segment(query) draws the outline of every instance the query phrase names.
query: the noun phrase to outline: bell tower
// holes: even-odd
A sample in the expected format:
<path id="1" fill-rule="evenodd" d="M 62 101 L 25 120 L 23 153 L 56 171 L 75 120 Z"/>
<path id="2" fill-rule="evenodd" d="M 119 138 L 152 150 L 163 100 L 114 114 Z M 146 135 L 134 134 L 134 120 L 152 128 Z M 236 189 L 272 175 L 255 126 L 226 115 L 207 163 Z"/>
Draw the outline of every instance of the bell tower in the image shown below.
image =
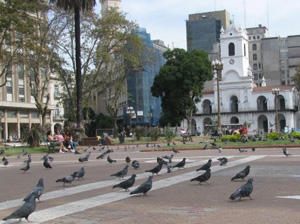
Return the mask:
<path id="1" fill-rule="evenodd" d="M 248 41 L 248 37 L 246 31 L 238 27 L 237 28 L 235 24 L 231 24 L 225 31 L 221 29 L 220 43 L 221 47 L 221 59 L 224 65 L 223 74 L 227 74 L 230 71 L 234 70 L 242 77 L 252 76 L 251 70 L 249 62 Z"/>
<path id="2" fill-rule="evenodd" d="M 104 12 L 110 8 L 117 8 L 120 12 L 121 8 L 121 0 L 100 0 L 101 6 L 101 12 L 103 15 L 103 11 Z"/>

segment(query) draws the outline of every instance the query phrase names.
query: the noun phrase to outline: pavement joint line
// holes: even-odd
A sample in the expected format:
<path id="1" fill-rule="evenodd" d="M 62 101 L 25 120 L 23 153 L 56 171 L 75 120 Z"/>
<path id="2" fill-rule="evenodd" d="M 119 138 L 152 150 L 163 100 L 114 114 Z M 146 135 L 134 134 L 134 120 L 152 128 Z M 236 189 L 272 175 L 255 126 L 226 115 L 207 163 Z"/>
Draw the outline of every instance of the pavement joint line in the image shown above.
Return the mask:
<path id="1" fill-rule="evenodd" d="M 300 195 L 295 195 L 293 196 L 276 196 L 276 198 L 287 199 L 295 199 L 300 200 Z"/>
<path id="2" fill-rule="evenodd" d="M 87 184 L 84 184 L 70 188 L 65 188 L 61 190 L 52 191 L 47 193 L 44 193 L 41 198 L 42 202 L 43 201 L 49 200 L 65 196 L 67 196 L 87 191 L 99 189 L 117 184 L 117 183 L 122 182 L 117 178 L 116 178 L 112 180 L 101 181 Z M 0 210 L 4 210 L 10 208 L 20 206 L 24 203 L 22 198 L 18 199 L 8 201 L 5 201 L 0 203 Z M 206 160 L 202 160 L 197 162 L 191 163 L 187 163 L 185 167 L 189 168 L 197 166 L 202 165 L 208 161 Z M 149 177 L 149 173 L 143 173 L 137 175 L 136 180 L 137 180 Z M 168 170 L 164 167 L 161 171 L 161 173 L 165 174 Z M 129 179 L 129 175 L 125 177 Z M 215 157 L 213 160 L 217 161 Z M 30 188 L 28 192 L 31 190 Z"/>
<path id="3" fill-rule="evenodd" d="M 99 206 L 122 200 L 133 196 L 127 193 L 125 194 L 123 190 L 119 191 L 113 192 L 73 202 L 56 206 L 35 212 L 30 216 L 30 221 L 36 223 L 40 223 L 48 221 L 68 215 L 76 213 Z M 188 173 L 181 174 L 153 182 L 153 186 L 151 191 L 153 191 L 183 182 L 189 180 L 197 174 L 196 170 Z M 251 156 L 245 158 L 233 161 L 225 166 L 215 166 L 211 167 L 212 173 L 225 169 L 229 168 L 266 157 L 264 156 Z M 195 165 L 187 164 L 193 167 L 200 165 L 200 162 L 196 162 Z M 205 161 L 201 161 L 202 165 Z M 216 158 L 212 159 L 216 161 Z M 4 223 L 2 220 L 0 223 Z M 150 174 L 145 174 L 148 176 Z"/>

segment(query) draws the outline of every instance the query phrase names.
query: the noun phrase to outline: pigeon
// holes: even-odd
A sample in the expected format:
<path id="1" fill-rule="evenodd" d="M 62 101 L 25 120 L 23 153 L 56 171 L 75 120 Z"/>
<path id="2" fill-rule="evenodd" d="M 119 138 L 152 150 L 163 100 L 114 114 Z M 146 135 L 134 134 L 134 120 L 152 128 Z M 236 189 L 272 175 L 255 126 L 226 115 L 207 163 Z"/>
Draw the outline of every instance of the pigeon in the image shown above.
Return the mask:
<path id="1" fill-rule="evenodd" d="M 172 159 L 174 155 L 172 153 L 171 155 L 167 155 L 161 158 L 164 158 L 168 160 Z"/>
<path id="2" fill-rule="evenodd" d="M 23 156 L 26 156 L 28 154 L 26 150 L 23 148 L 22 150 Z"/>
<path id="3" fill-rule="evenodd" d="M 213 143 L 209 143 L 213 146 L 211 147 L 216 147 L 217 146 L 216 143 L 212 142 Z"/>
<path id="4" fill-rule="evenodd" d="M 254 152 L 256 150 L 255 147 L 252 147 L 252 151 Z"/>
<path id="5" fill-rule="evenodd" d="M 4 156 L 5 160 L 3 161 L 3 165 L 6 167 L 9 163 L 8 159 L 5 157 Z"/>
<path id="6" fill-rule="evenodd" d="M 118 161 L 111 159 L 110 155 L 109 157 L 108 155 L 107 160 L 110 164 L 114 162 L 116 163 Z"/>
<path id="7" fill-rule="evenodd" d="M 222 148 L 223 147 L 219 146 L 218 151 L 220 153 L 222 153 Z"/>
<path id="8" fill-rule="evenodd" d="M 105 157 L 106 153 L 105 152 L 101 154 L 95 159 L 103 159 Z"/>
<path id="9" fill-rule="evenodd" d="M 123 179 L 124 177 L 125 176 L 126 176 L 128 172 L 128 167 L 130 166 L 126 165 L 122 170 L 116 173 L 111 175 L 111 176 L 115 176 L 120 178 Z"/>
<path id="10" fill-rule="evenodd" d="M 201 182 L 206 182 L 206 184 L 209 179 L 210 179 L 211 175 L 211 170 L 209 169 L 207 169 L 205 173 L 201 175 L 190 180 L 191 182 L 194 181 L 199 181 L 199 184 L 201 184 Z"/>
<path id="11" fill-rule="evenodd" d="M 167 162 L 161 158 L 159 157 L 157 157 L 157 163 L 160 164 L 161 162 L 166 165 L 167 165 Z"/>
<path id="12" fill-rule="evenodd" d="M 4 154 L 4 150 L 2 149 L 0 149 L 0 154 Z"/>
<path id="13" fill-rule="evenodd" d="M 76 176 L 74 176 L 78 178 L 79 181 L 79 178 L 83 178 L 85 174 L 84 166 L 83 168 L 82 166 L 80 170 L 76 172 Z"/>
<path id="14" fill-rule="evenodd" d="M 22 162 L 29 164 L 27 163 L 31 163 L 32 159 L 31 161 L 31 154 L 28 154 L 28 159 L 27 159 Z"/>
<path id="15" fill-rule="evenodd" d="M 206 170 L 210 169 L 212 161 L 213 160 L 209 159 L 208 162 L 201 167 L 196 170 L 197 171 L 202 170 Z"/>
<path id="16" fill-rule="evenodd" d="M 180 153 L 179 151 L 174 148 L 172 148 L 172 150 L 175 154 Z"/>
<path id="17" fill-rule="evenodd" d="M 221 157 L 223 158 L 218 158 L 218 159 L 221 163 L 220 162 L 220 166 L 226 165 L 228 161 L 229 160 L 225 157 Z"/>
<path id="18" fill-rule="evenodd" d="M 248 151 L 240 148 L 239 147 L 239 152 L 244 153 L 242 152 L 246 152 Z"/>
<path id="19" fill-rule="evenodd" d="M 35 211 L 36 205 L 36 198 L 35 194 L 30 194 L 29 198 L 26 200 L 24 204 L 10 215 L 4 218 L 3 220 L 5 221 L 11 219 L 19 219 L 20 222 L 22 218 L 24 218 L 28 221 L 29 221 L 28 219 L 29 215 Z"/>
<path id="20" fill-rule="evenodd" d="M 178 169 L 183 168 L 184 168 L 186 162 L 186 158 L 183 158 L 183 160 L 176 164 L 173 168 L 178 167 Z"/>
<path id="21" fill-rule="evenodd" d="M 176 145 L 175 141 L 174 143 L 173 141 L 173 145 Z"/>
<path id="22" fill-rule="evenodd" d="M 130 157 L 127 156 L 125 159 L 125 160 L 128 165 L 131 161 Z"/>
<path id="23" fill-rule="evenodd" d="M 135 182 L 136 174 L 133 174 L 130 178 L 124 181 L 123 181 L 118 184 L 113 186 L 113 188 L 122 188 L 126 190 L 124 191 L 130 191 L 127 189 L 133 186 Z"/>
<path id="24" fill-rule="evenodd" d="M 85 157 L 81 157 L 77 160 L 80 160 L 78 161 L 82 163 L 83 162 L 88 161 L 88 160 L 90 156 L 91 152 L 89 152 Z"/>
<path id="25" fill-rule="evenodd" d="M 201 149 L 206 150 L 208 145 L 206 143 L 205 146 Z"/>
<path id="26" fill-rule="evenodd" d="M 134 191 L 130 192 L 130 195 L 135 194 L 143 193 L 145 196 L 147 192 L 150 191 L 151 187 L 152 189 L 152 182 L 153 176 L 149 176 L 147 181 L 142 184 L 137 188 Z"/>
<path id="27" fill-rule="evenodd" d="M 24 167 L 19 170 L 22 170 L 23 172 L 24 173 L 30 169 L 30 163 L 26 163 L 28 164 Z"/>
<path id="28" fill-rule="evenodd" d="M 291 156 L 290 152 L 286 149 L 288 148 L 283 148 L 283 153 L 286 157 Z"/>
<path id="29" fill-rule="evenodd" d="M 167 173 L 171 173 L 173 169 L 172 159 L 169 159 L 169 162 L 167 164 Z"/>
<path id="30" fill-rule="evenodd" d="M 39 201 L 42 194 L 43 194 L 44 188 L 44 183 L 43 178 L 40 178 L 37 184 L 32 190 L 23 200 L 23 201 L 27 201 L 30 198 L 31 194 L 35 194 L 35 196 Z"/>
<path id="31" fill-rule="evenodd" d="M 138 161 L 136 160 L 135 159 L 132 163 L 132 167 L 135 169 L 139 168 L 140 165 Z"/>
<path id="32" fill-rule="evenodd" d="M 75 178 L 77 174 L 77 171 L 72 174 L 66 177 L 59 179 L 56 180 L 56 182 L 63 182 L 63 186 L 65 186 L 66 182 L 67 183 L 74 185 L 73 183 L 72 183 Z"/>
<path id="33" fill-rule="evenodd" d="M 43 164 L 46 169 L 49 169 L 47 168 L 51 169 L 52 167 L 50 164 L 50 160 L 48 156 L 44 156 L 44 158 L 43 156 L 44 160 Z"/>
<path id="34" fill-rule="evenodd" d="M 6 159 L 6 158 L 5 155 L 2 159 L 3 163 Z"/>
<path id="35" fill-rule="evenodd" d="M 242 185 L 237 191 L 233 193 L 230 197 L 231 200 L 234 200 L 239 197 L 239 199 L 240 201 L 242 197 L 248 197 L 252 200 L 251 196 L 250 196 L 253 190 L 253 178 L 249 178 L 246 184 Z"/>
<path id="36" fill-rule="evenodd" d="M 158 174 L 161 170 L 164 163 L 161 161 L 157 166 L 152 169 L 144 171 L 146 172 L 150 172 L 153 174 L 151 175 L 157 174 L 158 176 Z"/>
<path id="37" fill-rule="evenodd" d="M 234 176 L 231 180 L 232 181 L 236 179 L 243 179 L 244 181 L 245 176 L 246 178 L 250 171 L 250 166 L 248 166 L 250 165 L 246 166 L 246 168 L 241 171 Z"/>
<path id="38" fill-rule="evenodd" d="M 93 150 L 96 150 L 95 146 L 94 148 L 93 146 Z"/>

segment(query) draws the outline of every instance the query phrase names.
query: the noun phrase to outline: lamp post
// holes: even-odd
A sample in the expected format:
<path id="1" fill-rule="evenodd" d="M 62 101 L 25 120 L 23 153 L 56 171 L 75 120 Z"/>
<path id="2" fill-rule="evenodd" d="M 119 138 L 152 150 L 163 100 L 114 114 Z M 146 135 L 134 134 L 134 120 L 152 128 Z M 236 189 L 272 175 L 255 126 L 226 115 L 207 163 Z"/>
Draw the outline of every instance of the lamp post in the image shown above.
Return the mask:
<path id="1" fill-rule="evenodd" d="M 132 131 L 132 124 L 131 120 L 132 122 L 132 118 L 134 114 L 134 112 L 133 107 L 127 107 L 127 113 L 129 117 L 129 121 L 130 133 L 129 135 L 131 135 Z"/>
<path id="2" fill-rule="evenodd" d="M 222 78 L 223 62 L 216 59 L 217 60 L 213 60 L 212 65 L 213 69 L 216 73 L 217 87 L 217 93 L 218 111 L 218 133 L 222 132 L 221 131 L 221 120 L 220 103 L 220 82 Z"/>
<path id="3" fill-rule="evenodd" d="M 276 132 L 278 133 L 280 132 L 279 127 L 279 119 L 278 115 L 277 100 L 277 96 L 279 95 L 280 89 L 278 88 L 274 88 L 273 87 L 272 92 L 274 95 L 275 108 L 276 118 L 276 123 L 275 121 L 276 127 Z"/>
<path id="4" fill-rule="evenodd" d="M 2 124 L 2 119 L 4 115 L 4 114 L 1 110 L 0 112 L 0 141 L 2 141 L 2 129 L 3 131 Z"/>

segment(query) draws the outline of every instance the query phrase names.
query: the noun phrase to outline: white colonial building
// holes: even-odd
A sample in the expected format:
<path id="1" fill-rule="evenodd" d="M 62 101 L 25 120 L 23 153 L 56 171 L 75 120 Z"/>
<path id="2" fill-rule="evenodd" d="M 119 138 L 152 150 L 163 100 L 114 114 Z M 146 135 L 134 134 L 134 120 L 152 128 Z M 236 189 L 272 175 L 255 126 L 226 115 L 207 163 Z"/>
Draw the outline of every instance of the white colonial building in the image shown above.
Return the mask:
<path id="1" fill-rule="evenodd" d="M 278 115 L 279 125 L 279 130 L 297 128 L 300 126 L 298 107 L 299 103 L 299 92 L 296 86 L 288 85 L 278 86 L 268 86 L 264 79 L 261 87 L 257 87 L 253 81 L 252 71 L 249 64 L 248 37 L 246 31 L 231 24 L 225 31 L 221 30 L 220 44 L 221 56 L 221 60 L 224 64 L 220 81 L 220 107 L 222 124 L 250 124 L 248 131 L 249 134 L 270 132 L 271 129 L 276 130 L 276 111 Z M 197 106 L 198 110 L 192 120 L 192 131 L 196 130 L 202 133 L 206 132 L 209 126 L 213 124 L 217 124 L 218 114 L 217 82 L 215 76 L 214 89 L 205 89 L 202 93 L 202 100 Z M 279 89 L 279 94 L 275 96 L 271 91 L 275 88 Z M 186 120 L 182 127 L 187 127 Z"/>

